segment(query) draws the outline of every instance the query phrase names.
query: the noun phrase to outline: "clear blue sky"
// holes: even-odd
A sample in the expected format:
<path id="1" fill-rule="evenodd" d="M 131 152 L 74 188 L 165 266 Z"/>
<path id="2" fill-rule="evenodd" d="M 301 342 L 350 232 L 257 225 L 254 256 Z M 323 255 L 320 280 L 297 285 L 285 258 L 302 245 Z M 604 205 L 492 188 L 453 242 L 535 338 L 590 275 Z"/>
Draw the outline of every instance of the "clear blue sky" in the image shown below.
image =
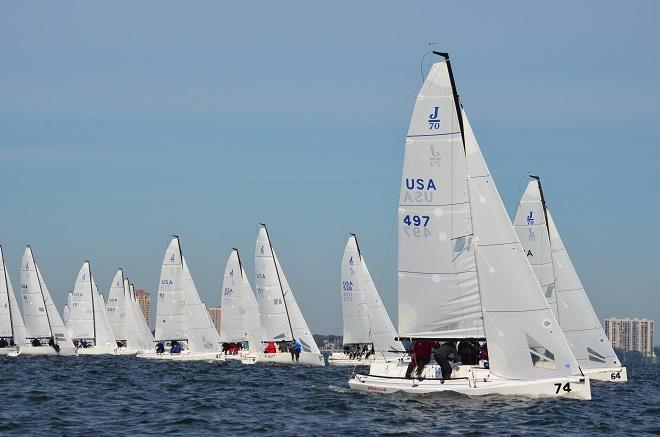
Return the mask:
<path id="1" fill-rule="evenodd" d="M 266 221 L 285 272 L 313 332 L 340 333 L 339 267 L 347 232 L 355 231 L 390 314 L 396 319 L 396 215 L 404 139 L 415 97 L 421 83 L 420 60 L 429 47 L 450 52 L 461 97 L 507 208 L 513 214 L 530 170 L 542 176 L 547 199 L 565 242 L 599 316 L 641 316 L 660 321 L 658 216 L 660 212 L 660 84 L 660 2 L 555 2 L 545 9 L 537 2 L 476 2 L 466 6 L 448 2 L 260 2 L 4 2 L 0 3 L 0 180 L 2 188 L 0 235 L 16 290 L 22 245 L 30 242 L 51 292 L 61 309 L 83 260 L 90 259 L 98 284 L 105 293 L 116 267 L 121 266 L 138 287 L 154 291 L 170 233 L 181 235 L 183 250 L 204 301 L 217 306 L 222 271 L 231 247 L 239 247 L 251 278 L 256 224 Z"/>

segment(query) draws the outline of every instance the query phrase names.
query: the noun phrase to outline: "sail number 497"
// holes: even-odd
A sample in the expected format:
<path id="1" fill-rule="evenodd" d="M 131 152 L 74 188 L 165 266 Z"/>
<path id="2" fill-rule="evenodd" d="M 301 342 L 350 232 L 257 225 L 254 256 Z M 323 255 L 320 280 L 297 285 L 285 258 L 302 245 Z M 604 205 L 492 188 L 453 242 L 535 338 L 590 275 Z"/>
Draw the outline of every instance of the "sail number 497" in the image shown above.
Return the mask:
<path id="1" fill-rule="evenodd" d="M 405 215 L 402 222 L 408 226 L 412 226 L 410 225 L 417 227 L 421 226 L 426 227 L 428 224 L 430 220 L 430 216 L 422 215 L 424 216 L 412 215 Z"/>

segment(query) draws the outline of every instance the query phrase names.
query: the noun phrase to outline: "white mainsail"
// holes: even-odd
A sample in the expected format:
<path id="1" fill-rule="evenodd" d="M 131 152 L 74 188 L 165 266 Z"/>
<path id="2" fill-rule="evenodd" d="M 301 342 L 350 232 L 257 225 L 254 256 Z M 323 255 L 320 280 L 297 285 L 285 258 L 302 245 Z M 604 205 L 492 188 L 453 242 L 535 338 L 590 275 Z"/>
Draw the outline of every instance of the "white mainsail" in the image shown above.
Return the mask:
<path id="1" fill-rule="evenodd" d="M 23 310 L 27 339 L 42 339 L 54 337 L 57 341 L 64 354 L 73 353 L 74 345 L 66 334 L 66 329 L 52 299 L 36 263 L 30 246 L 27 246 L 24 253 L 21 264 L 21 286 L 23 297 Z"/>
<path id="2" fill-rule="evenodd" d="M 609 341 L 591 304 L 566 250 L 544 199 L 539 178 L 534 177 L 528 184 L 519 205 L 514 224 L 523 248 L 550 305 L 571 347 L 573 354 L 583 370 L 587 369 L 616 367 L 621 365 Z"/>
<path id="3" fill-rule="evenodd" d="M 351 234 L 347 242 L 342 260 L 341 273 L 341 287 L 340 291 L 342 304 L 343 324 L 343 344 L 359 344 L 372 343 L 371 334 L 371 329 L 366 297 L 361 278 L 362 272 L 360 254 L 355 236 Z"/>
<path id="4" fill-rule="evenodd" d="M 71 306 L 67 323 L 67 330 L 68 334 L 71 339 L 80 339 L 93 340 L 96 346 L 116 346 L 116 341 L 108 318 L 108 314 L 102 299 L 98 292 L 96 284 L 92 276 L 90 263 L 87 260 L 82 266 L 77 277 L 71 299 Z"/>
<path id="5" fill-rule="evenodd" d="M 127 302 L 128 292 L 125 288 L 123 270 L 118 269 L 112 281 L 108 296 L 106 307 L 108 314 L 108 318 L 112 327 L 113 332 L 117 341 L 126 341 L 128 336 L 129 311 L 128 313 L 129 302 Z"/>
<path id="6" fill-rule="evenodd" d="M 475 259 L 465 152 L 461 138 L 461 132 L 452 89 L 445 64 L 440 62 L 432 67 L 418 95 L 405 144 L 404 166 L 399 205 L 399 248 L 398 259 L 399 333 L 401 337 L 424 338 L 484 338 L 484 332 Z"/>
<path id="7" fill-rule="evenodd" d="M 187 280 L 184 274 L 179 239 L 175 236 L 167 247 L 163 261 L 158 289 L 158 296 L 156 314 L 155 340 L 160 341 L 186 339 L 186 328 L 187 316 L 185 310 L 186 302 Z"/>
<path id="8" fill-rule="evenodd" d="M 258 304 L 242 267 L 239 254 L 237 249 L 233 249 L 229 256 L 224 274 L 220 300 L 222 311 L 220 337 L 222 342 L 239 342 L 248 341 L 250 350 L 259 351 L 260 335 L 260 325 Z"/>
<path id="9" fill-rule="evenodd" d="M 304 352 L 320 354 L 319 350 L 311 334 L 280 265 L 270 241 L 265 225 L 261 225 L 258 233 L 255 250 L 256 290 L 256 296 L 260 311 L 264 340 L 273 340 L 278 341 L 295 339 L 301 342 Z"/>
<path id="10" fill-rule="evenodd" d="M 70 314 L 69 313 L 69 304 L 65 304 L 64 309 L 63 307 L 63 312 L 62 316 L 65 327 L 67 327 Z"/>
<path id="11" fill-rule="evenodd" d="M 0 246 L 0 267 L 2 270 L 0 273 L 0 337 L 11 338 L 15 345 L 22 345 L 26 343 L 26 335 L 24 322 L 19 310 L 16 298 L 6 267 L 2 246 Z"/>

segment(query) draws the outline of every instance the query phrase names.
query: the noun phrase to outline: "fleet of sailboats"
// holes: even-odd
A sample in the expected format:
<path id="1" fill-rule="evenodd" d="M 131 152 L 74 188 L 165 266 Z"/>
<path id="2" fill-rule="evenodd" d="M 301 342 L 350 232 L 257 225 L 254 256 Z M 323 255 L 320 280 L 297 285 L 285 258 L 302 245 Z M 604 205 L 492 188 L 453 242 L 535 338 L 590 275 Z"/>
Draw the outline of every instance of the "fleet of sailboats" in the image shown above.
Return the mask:
<path id="1" fill-rule="evenodd" d="M 349 235 L 341 262 L 340 291 L 343 320 L 343 350 L 327 357 L 330 365 L 368 366 L 368 372 L 354 373 L 347 382 L 352 390 L 376 393 L 429 393 L 450 391 L 470 395 L 496 394 L 591 399 L 591 380 L 627 382 L 627 373 L 608 340 L 571 261 L 546 202 L 539 176 L 531 176 L 512 223 L 509 218 L 459 97 L 448 53 L 432 52 L 443 59 L 433 64 L 417 96 L 406 140 L 398 211 L 398 330 L 393 325 L 372 278 L 355 234 Z M 0 254 L 0 355 L 15 356 L 45 355 L 52 356 L 127 354 L 153 360 L 207 361 L 237 360 L 244 364 L 274 363 L 278 364 L 324 366 L 326 362 L 313 337 L 276 254 L 266 224 L 259 225 L 255 248 L 255 288 L 253 292 L 237 249 L 230 250 L 219 295 L 222 312 L 219 334 L 194 283 L 177 235 L 171 238 L 163 259 L 157 296 L 155 334 L 151 331 L 134 293 L 134 288 L 121 268 L 116 271 L 106 301 L 97 288 L 89 260 L 83 263 L 60 317 L 29 245 L 25 249 L 20 268 L 22 314 L 8 274 L 2 245 Z"/>

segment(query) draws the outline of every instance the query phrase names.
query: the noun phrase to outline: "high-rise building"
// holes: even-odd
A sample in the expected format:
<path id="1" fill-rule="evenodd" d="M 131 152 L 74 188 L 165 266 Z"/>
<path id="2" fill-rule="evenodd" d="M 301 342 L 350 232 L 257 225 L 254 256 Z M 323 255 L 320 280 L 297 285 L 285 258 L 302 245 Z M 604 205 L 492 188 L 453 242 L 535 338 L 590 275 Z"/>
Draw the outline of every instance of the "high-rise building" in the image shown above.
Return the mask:
<path id="1" fill-rule="evenodd" d="M 654 334 L 654 321 L 645 319 L 629 318 L 609 318 L 605 320 L 605 331 L 613 347 L 625 351 L 623 352 L 637 351 L 646 357 L 654 357 L 654 342 L 653 338 Z"/>
<path id="2" fill-rule="evenodd" d="M 151 294 L 147 291 L 139 289 L 134 289 L 134 294 L 137 301 L 148 324 L 149 324 L 150 309 L 151 303 Z"/>
<path id="3" fill-rule="evenodd" d="M 212 321 L 218 333 L 220 333 L 221 308 L 220 307 L 217 307 L 213 308 L 209 308 L 208 311 Z"/>

